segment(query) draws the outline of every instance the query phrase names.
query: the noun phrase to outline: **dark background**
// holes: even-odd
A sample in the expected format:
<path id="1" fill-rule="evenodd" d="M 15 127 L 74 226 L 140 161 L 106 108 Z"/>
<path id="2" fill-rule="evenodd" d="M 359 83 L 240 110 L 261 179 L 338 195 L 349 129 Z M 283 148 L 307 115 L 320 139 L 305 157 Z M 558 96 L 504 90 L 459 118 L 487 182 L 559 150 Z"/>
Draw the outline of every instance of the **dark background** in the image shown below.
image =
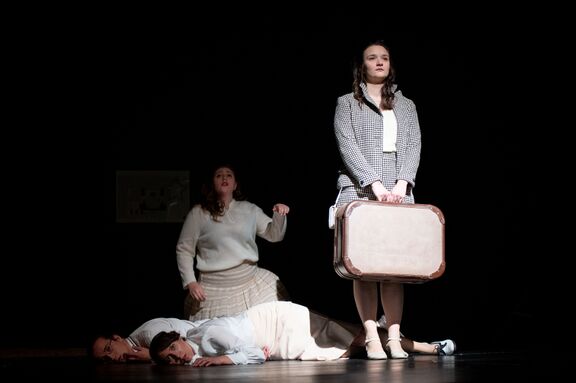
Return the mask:
<path id="1" fill-rule="evenodd" d="M 276 201 L 291 206 L 285 240 L 275 244 L 259 241 L 261 265 L 279 275 L 295 301 L 339 319 L 358 321 L 350 281 L 339 278 L 332 268 L 332 231 L 327 228 L 327 211 L 337 195 L 335 184 L 339 161 L 333 136 L 332 119 L 337 96 L 351 91 L 351 60 L 353 51 L 367 39 L 384 38 L 390 43 L 400 89 L 417 104 L 424 143 L 415 192 L 417 202 L 439 206 L 446 218 L 446 271 L 440 279 L 418 285 L 407 285 L 403 332 L 413 339 L 429 341 L 452 337 L 462 350 L 530 348 L 535 337 L 552 340 L 548 329 L 560 324 L 554 309 L 565 306 L 571 290 L 563 290 L 567 229 L 556 217 L 562 208 L 561 185 L 569 174 L 560 170 L 567 152 L 550 148 L 565 140 L 565 126 L 549 103 L 561 81 L 552 76 L 560 69 L 557 53 L 564 33 L 548 30 L 546 37 L 529 22 L 519 28 L 497 20 L 476 26 L 463 19 L 454 25 L 411 31 L 389 27 L 366 29 L 356 33 L 326 32 L 304 35 L 233 33 L 226 38 L 197 32 L 161 39 L 129 28 L 70 38 L 54 43 L 38 35 L 42 68 L 26 77 L 26 86 L 18 90 L 30 101 L 5 141 L 18 152 L 6 160 L 6 210 L 10 213 L 2 269 L 2 347 L 83 347 L 100 331 L 113 330 L 125 336 L 144 321 L 157 316 L 180 316 L 184 297 L 175 260 L 175 247 L 181 223 L 148 224 L 116 223 L 116 170 L 189 170 L 193 194 L 198 192 L 200 174 L 214 159 L 231 158 L 239 165 L 247 198 L 269 212 Z"/>

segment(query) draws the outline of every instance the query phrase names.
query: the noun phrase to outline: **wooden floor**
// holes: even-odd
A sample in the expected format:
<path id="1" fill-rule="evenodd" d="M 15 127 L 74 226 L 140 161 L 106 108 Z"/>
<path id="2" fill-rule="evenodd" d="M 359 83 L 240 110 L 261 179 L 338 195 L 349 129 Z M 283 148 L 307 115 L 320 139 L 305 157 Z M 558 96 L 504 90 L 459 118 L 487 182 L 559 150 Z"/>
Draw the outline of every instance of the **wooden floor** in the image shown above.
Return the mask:
<path id="1" fill-rule="evenodd" d="M 376 361 L 360 359 L 341 360 L 330 362 L 272 361 L 259 365 L 194 368 L 189 366 L 158 366 L 151 364 L 93 364 L 84 356 L 75 356 L 74 350 L 61 350 L 57 352 L 45 352 L 34 355 L 24 352 L 13 352 L 9 355 L 0 354 L 0 382 L 56 381 L 93 382 L 138 382 L 142 381 L 165 382 L 211 382 L 260 383 L 264 382 L 283 383 L 333 383 L 356 382 L 362 383 L 391 382 L 411 383 L 462 382 L 508 382 L 541 381 L 545 382 L 564 381 L 575 368 L 570 366 L 573 355 L 562 354 L 549 356 L 525 352 L 470 352 L 441 357 L 422 355 L 411 355 L 407 360 L 394 360 Z"/>

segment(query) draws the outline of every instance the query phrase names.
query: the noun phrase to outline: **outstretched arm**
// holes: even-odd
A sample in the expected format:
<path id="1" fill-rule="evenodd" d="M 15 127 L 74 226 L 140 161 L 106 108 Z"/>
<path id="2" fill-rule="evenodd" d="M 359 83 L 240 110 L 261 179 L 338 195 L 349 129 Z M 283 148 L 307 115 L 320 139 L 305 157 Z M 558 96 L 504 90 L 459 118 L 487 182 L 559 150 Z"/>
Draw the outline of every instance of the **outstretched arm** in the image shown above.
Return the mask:
<path id="1" fill-rule="evenodd" d="M 220 355 L 222 356 L 217 356 L 201 357 L 196 359 L 192 365 L 195 367 L 215 366 L 218 365 L 230 365 L 234 364 L 232 360 L 228 357 L 225 355 Z"/>

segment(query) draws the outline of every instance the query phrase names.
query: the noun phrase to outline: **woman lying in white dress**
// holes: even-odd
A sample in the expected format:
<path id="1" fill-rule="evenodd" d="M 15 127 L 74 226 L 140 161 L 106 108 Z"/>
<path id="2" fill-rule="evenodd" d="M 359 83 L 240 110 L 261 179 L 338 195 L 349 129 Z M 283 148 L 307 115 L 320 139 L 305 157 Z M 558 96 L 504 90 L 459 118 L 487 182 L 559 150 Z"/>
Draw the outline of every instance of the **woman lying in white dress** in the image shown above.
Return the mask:
<path id="1" fill-rule="evenodd" d="M 331 330 L 313 328 L 317 325 L 311 324 L 310 313 L 307 307 L 287 301 L 276 301 L 257 305 L 238 315 L 211 319 L 188 331 L 185 338 L 177 332 L 161 332 L 154 337 L 150 345 L 150 355 L 156 364 L 185 364 L 197 366 L 262 363 L 267 360 L 334 360 L 342 358 L 357 357 L 365 353 L 366 340 L 360 325 L 357 331 L 330 321 Z M 402 337 L 402 346 L 406 351 L 426 354 L 449 355 L 454 354 L 455 344 L 450 340 L 428 343 L 417 342 Z M 382 328 L 378 333 L 385 341 L 388 333 Z"/>

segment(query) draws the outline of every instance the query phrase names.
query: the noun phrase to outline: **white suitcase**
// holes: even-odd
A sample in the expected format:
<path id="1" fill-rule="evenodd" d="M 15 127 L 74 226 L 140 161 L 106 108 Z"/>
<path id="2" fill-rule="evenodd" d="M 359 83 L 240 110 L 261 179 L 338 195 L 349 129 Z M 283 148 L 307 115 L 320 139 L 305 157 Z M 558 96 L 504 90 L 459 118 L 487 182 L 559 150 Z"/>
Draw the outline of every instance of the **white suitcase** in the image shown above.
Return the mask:
<path id="1" fill-rule="evenodd" d="M 334 244 L 334 267 L 339 276 L 348 279 L 357 279 L 369 281 L 392 281 L 414 283 L 420 283 L 436 279 L 445 272 L 445 222 L 443 213 L 437 207 L 427 204 L 400 204 L 363 200 L 357 200 L 341 206 L 337 209 Z"/>

